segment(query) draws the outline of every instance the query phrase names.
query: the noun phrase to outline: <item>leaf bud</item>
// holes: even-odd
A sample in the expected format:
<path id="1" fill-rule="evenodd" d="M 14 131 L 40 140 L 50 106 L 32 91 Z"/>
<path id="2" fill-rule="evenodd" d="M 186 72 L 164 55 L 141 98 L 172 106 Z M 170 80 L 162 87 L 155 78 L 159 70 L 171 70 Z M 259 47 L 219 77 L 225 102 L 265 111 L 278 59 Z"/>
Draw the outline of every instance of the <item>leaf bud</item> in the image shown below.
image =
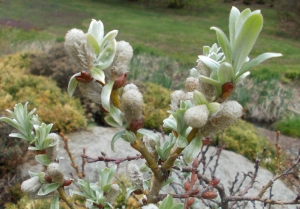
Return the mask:
<path id="1" fill-rule="evenodd" d="M 92 77 L 90 72 L 82 71 L 81 70 L 81 74 L 79 76 L 75 76 L 75 79 L 79 82 L 83 83 L 87 83 L 92 81 L 94 80 L 93 77 Z"/>
<path id="2" fill-rule="evenodd" d="M 187 181 L 185 181 L 184 186 L 185 191 L 189 191 L 191 188 L 190 183 Z"/>
<path id="3" fill-rule="evenodd" d="M 115 79 L 113 87 L 113 90 L 116 90 L 120 88 L 125 84 L 127 76 L 127 74 L 122 74 L 122 75 Z"/>
<path id="4" fill-rule="evenodd" d="M 211 185 L 213 187 L 217 186 L 220 181 L 220 179 L 218 178 L 214 178 L 210 181 L 209 185 Z"/>
<path id="5" fill-rule="evenodd" d="M 64 180 L 64 182 L 62 186 L 70 186 L 72 184 L 72 180 L 71 179 L 68 179 Z"/>
<path id="6" fill-rule="evenodd" d="M 192 197 L 191 199 L 190 197 L 187 203 L 188 206 L 192 206 L 192 204 L 193 204 L 195 199 Z"/>
<path id="7" fill-rule="evenodd" d="M 133 132 L 135 132 L 140 129 L 144 126 L 144 118 L 139 118 L 141 119 L 132 120 L 129 125 L 130 130 Z"/>
<path id="8" fill-rule="evenodd" d="M 216 192 L 212 191 L 206 191 L 202 193 L 201 196 L 203 199 L 210 199 L 208 200 L 212 199 L 215 199 L 218 195 Z"/>

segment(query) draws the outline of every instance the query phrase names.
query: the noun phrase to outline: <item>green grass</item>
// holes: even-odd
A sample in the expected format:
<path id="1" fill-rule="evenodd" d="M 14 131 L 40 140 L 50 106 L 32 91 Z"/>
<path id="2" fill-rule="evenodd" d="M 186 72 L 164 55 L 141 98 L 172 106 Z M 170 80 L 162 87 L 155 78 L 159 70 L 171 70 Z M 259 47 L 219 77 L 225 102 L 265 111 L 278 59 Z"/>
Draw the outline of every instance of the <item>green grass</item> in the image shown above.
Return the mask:
<path id="1" fill-rule="evenodd" d="M 44 34 L 40 36 L 33 36 L 31 40 L 39 40 L 45 38 L 61 39 L 69 29 L 76 27 L 87 30 L 91 18 L 100 19 L 104 22 L 106 32 L 115 29 L 119 29 L 118 40 L 123 39 L 130 42 L 134 48 L 144 52 L 164 56 L 171 57 L 183 64 L 188 64 L 192 67 L 197 59 L 197 55 L 202 54 L 202 45 L 212 45 L 216 40 L 214 32 L 208 29 L 213 25 L 221 28 L 228 33 L 228 16 L 232 4 L 224 4 L 222 0 L 217 0 L 213 7 L 206 11 L 197 11 L 173 10 L 161 8 L 146 8 L 140 5 L 118 0 L 104 1 L 54 0 L 45 1 L 33 0 L 29 1 L 19 0 L 0 2 L 0 19 L 20 20 L 24 23 L 30 24 L 34 26 L 35 30 L 24 32 L 24 37 L 33 33 Z M 276 14 L 276 10 L 263 6 L 262 13 L 265 17 L 265 27 L 253 51 L 251 56 L 255 56 L 266 51 L 282 52 L 285 56 L 282 58 L 269 61 L 264 67 L 277 71 L 299 69 L 299 63 L 297 62 L 300 52 L 298 42 L 276 36 L 278 32 Z M 250 5 L 251 9 L 259 9 L 258 5 Z M 238 7 L 241 10 L 247 7 L 239 3 Z"/>
<path id="2" fill-rule="evenodd" d="M 279 131 L 284 134 L 287 135 L 294 137 L 296 137 L 300 138 L 300 117 L 294 117 L 296 118 L 292 118 L 277 122 L 274 129 Z"/>

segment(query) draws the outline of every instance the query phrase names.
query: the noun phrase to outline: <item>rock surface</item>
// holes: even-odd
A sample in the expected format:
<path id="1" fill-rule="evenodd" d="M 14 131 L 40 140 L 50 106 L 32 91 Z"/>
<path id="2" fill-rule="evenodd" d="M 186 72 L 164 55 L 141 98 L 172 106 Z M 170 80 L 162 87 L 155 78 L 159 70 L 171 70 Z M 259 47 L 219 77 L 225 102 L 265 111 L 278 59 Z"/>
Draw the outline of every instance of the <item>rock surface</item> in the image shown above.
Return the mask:
<path id="1" fill-rule="evenodd" d="M 69 147 L 75 157 L 75 161 L 81 170 L 81 165 L 82 161 L 80 156 L 83 148 L 86 148 L 86 154 L 91 157 L 96 158 L 97 156 L 101 156 L 101 152 L 105 152 L 107 157 L 117 158 L 130 156 L 134 156 L 139 153 L 132 149 L 130 145 L 126 142 L 119 140 L 115 143 L 115 147 L 116 153 L 110 149 L 111 140 L 116 132 L 121 131 L 114 128 L 98 127 L 94 127 L 87 131 L 82 131 L 68 134 L 69 142 Z M 220 156 L 219 165 L 216 171 L 216 177 L 220 178 L 222 183 L 228 195 L 229 188 L 238 171 L 239 173 L 239 181 L 234 185 L 238 186 L 243 176 L 243 173 L 247 173 L 250 171 L 254 171 L 254 165 L 246 158 L 233 152 L 223 150 Z M 273 199 L 285 201 L 290 201 L 295 199 L 296 195 L 294 191 L 290 189 L 281 181 L 276 181 L 273 188 Z M 263 168 L 259 168 L 257 177 L 253 187 L 245 196 L 253 196 L 257 195 L 259 190 L 273 177 L 272 173 Z M 63 143 L 61 141 L 59 155 L 65 158 L 60 160 L 60 164 L 66 176 L 70 176 L 69 173 L 72 172 L 76 178 L 75 170 L 70 165 L 70 160 L 63 148 Z M 97 167 L 103 168 L 105 166 L 105 162 L 97 162 L 95 163 L 87 163 L 85 167 L 85 173 L 90 176 L 92 182 L 98 181 L 98 174 Z M 120 166 L 118 173 L 123 173 L 128 162 L 123 162 Z M 271 208 L 296 208 L 296 206 L 277 206 Z M 249 178 L 247 178 L 244 185 L 239 189 L 242 190 L 249 184 Z M 216 159 L 215 157 L 209 165 L 209 168 L 213 168 Z M 215 150 L 215 148 L 211 147 L 208 152 L 209 157 Z M 209 169 L 206 169 L 205 175 L 209 177 L 211 176 Z M 31 171 L 43 170 L 38 167 L 34 169 L 30 166 Z M 257 202 L 257 208 L 264 208 L 261 204 Z M 246 208 L 254 208 L 250 202 Z M 267 190 L 265 198 L 269 196 L 269 190 Z M 138 164 L 142 164 L 143 160 L 139 160 Z M 194 208 L 203 208 L 203 206 L 198 206 Z M 22 172 L 27 172 L 24 168 Z M 111 162 L 109 166 L 113 165 Z"/>

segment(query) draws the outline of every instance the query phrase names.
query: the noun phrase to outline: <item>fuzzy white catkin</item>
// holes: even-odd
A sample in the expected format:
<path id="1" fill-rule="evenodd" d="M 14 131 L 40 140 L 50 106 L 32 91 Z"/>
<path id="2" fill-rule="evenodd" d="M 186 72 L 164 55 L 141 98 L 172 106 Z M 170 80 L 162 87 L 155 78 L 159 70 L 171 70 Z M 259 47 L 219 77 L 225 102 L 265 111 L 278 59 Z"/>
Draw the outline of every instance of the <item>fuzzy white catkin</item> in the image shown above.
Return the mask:
<path id="1" fill-rule="evenodd" d="M 139 167 L 136 164 L 132 163 L 128 163 L 126 168 L 126 172 L 129 179 L 133 186 L 142 187 L 143 185 L 143 174 L 139 171 Z"/>
<path id="2" fill-rule="evenodd" d="M 61 186 L 64 182 L 64 174 L 62 172 L 58 163 L 52 163 L 48 165 L 47 170 L 47 174 L 51 177 L 52 181 L 52 182 L 56 182 L 61 184 Z"/>
<path id="3" fill-rule="evenodd" d="M 156 145 L 155 141 L 149 137 L 145 135 L 143 137 L 143 141 L 147 150 L 148 150 L 148 152 L 153 154 L 156 160 L 157 158 L 158 160 L 158 154 L 155 147 Z"/>
<path id="4" fill-rule="evenodd" d="M 134 120 L 138 120 L 142 118 L 142 114 L 144 102 L 143 101 L 143 96 L 136 85 L 132 84 L 129 84 L 124 87 L 124 91 L 121 98 L 121 109 L 124 114 L 126 121 L 129 123 Z"/>
<path id="5" fill-rule="evenodd" d="M 31 199 L 43 199 L 50 198 L 56 196 L 56 191 L 50 193 L 46 195 L 40 196 L 41 195 L 37 195 L 42 186 L 42 183 L 40 183 L 38 175 L 33 177 L 25 181 L 21 184 L 21 189 L 23 192 L 28 194 Z"/>
<path id="6" fill-rule="evenodd" d="M 37 193 L 41 187 L 42 185 L 39 180 L 39 177 L 37 176 L 35 176 L 25 181 L 21 184 L 21 189 L 24 193 L 28 193 L 29 195 L 33 195 L 37 194 Z"/>
<path id="7" fill-rule="evenodd" d="M 80 67 L 86 69 L 86 70 L 91 68 L 93 64 L 96 59 L 96 56 L 91 47 L 87 44 L 86 37 L 86 36 L 83 31 L 75 28 L 67 32 L 66 36 L 65 37 L 65 48 L 67 52 L 71 58 L 74 62 L 76 64 Z"/>
<path id="8" fill-rule="evenodd" d="M 82 96 L 83 96 L 88 99 L 92 100 L 93 102 L 97 104 L 101 104 L 101 96 L 102 88 L 101 84 L 97 83 L 94 79 L 92 82 L 84 83 L 79 82 L 78 84 L 78 88 Z"/>
<path id="9" fill-rule="evenodd" d="M 206 105 L 198 105 L 193 107 L 192 107 L 187 110 L 184 115 L 185 122 L 190 126 L 194 128 L 200 128 L 204 125 L 206 124 L 209 115 L 209 111 Z"/>
<path id="10" fill-rule="evenodd" d="M 181 90 L 178 90 L 174 91 L 171 95 L 171 104 L 170 106 L 172 111 L 176 111 L 180 106 L 180 102 L 181 100 L 185 101 L 186 100 L 186 96 L 185 92 L 184 92 Z"/>
<path id="11" fill-rule="evenodd" d="M 110 67 L 108 67 L 106 71 L 111 80 L 113 80 L 122 75 L 128 72 L 128 67 L 133 54 L 133 50 L 131 46 L 128 42 L 122 41 L 118 41 L 120 42 L 117 42 L 116 54 L 113 62 Z"/>
<path id="12" fill-rule="evenodd" d="M 51 143 L 55 143 L 56 141 L 56 145 L 55 146 L 46 148 L 46 154 L 48 158 L 51 162 L 55 161 L 56 157 L 57 159 L 57 154 L 59 150 L 59 142 L 61 137 L 58 134 L 54 133 L 50 133 L 47 137 L 51 139 Z"/>
<path id="13" fill-rule="evenodd" d="M 152 204 L 147 205 L 142 207 L 142 209 L 157 209 L 159 208 L 155 205 L 151 203 Z"/>
<path id="14" fill-rule="evenodd" d="M 196 78 L 192 77 L 188 77 L 185 82 L 185 86 L 188 92 L 192 92 L 196 90 L 200 91 L 198 90 L 200 90 L 199 87 L 199 80 Z"/>
<path id="15" fill-rule="evenodd" d="M 215 87 L 213 85 L 206 83 L 200 79 L 198 79 L 199 85 L 198 87 L 200 92 L 203 93 L 208 101 L 213 101 L 216 94 L 217 93 Z M 196 67 L 197 70 L 199 74 L 203 76 L 210 77 L 211 71 L 201 60 Z"/>
<path id="16" fill-rule="evenodd" d="M 194 99 L 193 100 L 194 94 L 194 92 L 187 92 L 186 95 L 186 100 L 190 100 L 192 103 Z"/>
<path id="17" fill-rule="evenodd" d="M 242 107 L 238 102 L 234 101 L 228 101 L 221 104 L 219 111 L 218 111 L 210 117 L 208 122 L 199 130 L 205 136 L 211 136 L 215 133 L 220 130 L 222 130 L 227 127 L 234 124 L 242 115 Z"/>
<path id="18" fill-rule="evenodd" d="M 118 185 L 116 184 L 112 184 L 111 187 L 107 193 L 105 197 L 106 202 L 109 202 L 110 204 L 114 204 L 117 197 L 119 193 L 120 189 Z"/>

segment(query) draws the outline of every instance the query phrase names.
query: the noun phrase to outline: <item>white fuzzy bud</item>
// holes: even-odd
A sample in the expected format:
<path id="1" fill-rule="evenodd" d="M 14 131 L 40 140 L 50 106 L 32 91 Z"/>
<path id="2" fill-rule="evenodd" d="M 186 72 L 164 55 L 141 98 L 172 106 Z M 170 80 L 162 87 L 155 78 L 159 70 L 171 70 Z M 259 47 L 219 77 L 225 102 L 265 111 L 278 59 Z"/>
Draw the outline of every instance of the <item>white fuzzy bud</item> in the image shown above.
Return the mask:
<path id="1" fill-rule="evenodd" d="M 21 189 L 24 193 L 28 193 L 31 197 L 31 195 L 36 195 L 39 190 L 40 189 L 42 185 L 39 180 L 39 177 L 37 176 L 35 176 L 25 181 L 21 184 Z"/>
<path id="2" fill-rule="evenodd" d="M 61 184 L 61 186 L 64 182 L 64 174 L 62 172 L 58 163 L 52 163 L 48 165 L 47 170 L 47 174 L 51 177 L 52 181 L 52 182 L 56 182 Z"/>
<path id="3" fill-rule="evenodd" d="M 101 104 L 101 96 L 102 88 L 101 84 L 97 83 L 94 79 L 94 81 L 86 83 L 83 83 L 79 82 L 78 85 L 79 90 L 82 95 L 83 96 L 88 99 L 92 100 L 93 102 L 97 104 Z"/>
<path id="4" fill-rule="evenodd" d="M 139 167 L 135 164 L 133 163 L 129 163 L 128 165 L 127 163 L 126 171 L 127 175 L 133 186 L 142 187 L 143 185 L 143 174 L 139 171 Z"/>
<path id="5" fill-rule="evenodd" d="M 21 189 L 23 192 L 28 194 L 31 199 L 43 199 L 50 198 L 56 196 L 56 191 L 55 191 L 43 196 L 37 195 L 42 186 L 42 184 L 39 180 L 39 176 L 35 176 L 25 181 L 21 184 Z"/>
<path id="6" fill-rule="evenodd" d="M 107 68 L 106 72 L 107 72 L 109 77 L 113 80 L 117 77 L 118 77 L 128 72 L 128 67 L 133 54 L 133 50 L 131 46 L 128 42 L 122 41 L 118 41 L 120 42 L 117 42 L 116 54 L 113 62 L 110 67 Z"/>
<path id="7" fill-rule="evenodd" d="M 134 120 L 139 120 L 143 117 L 142 114 L 144 102 L 143 101 L 143 96 L 139 90 L 138 89 L 136 85 L 132 84 L 129 84 L 124 87 L 124 91 L 121 98 L 121 109 L 124 114 L 125 118 L 127 121 L 129 123 Z"/>
<path id="8" fill-rule="evenodd" d="M 55 143 L 57 144 L 51 147 L 46 148 L 46 153 L 48 158 L 51 162 L 55 161 L 56 157 L 57 159 L 57 154 L 59 150 L 59 142 L 61 137 L 58 134 L 54 133 L 50 133 L 48 136 L 51 140 L 50 144 L 51 143 Z"/>
<path id="9" fill-rule="evenodd" d="M 210 77 L 211 72 L 210 68 L 205 65 L 202 61 L 199 61 L 197 66 L 196 67 L 197 70 L 199 74 L 207 77 Z"/>
<path id="10" fill-rule="evenodd" d="M 188 92 L 192 92 L 196 90 L 199 90 L 199 79 L 192 77 L 188 77 L 185 82 L 185 86 Z"/>
<path id="11" fill-rule="evenodd" d="M 92 48 L 88 45 L 86 40 L 86 36 L 83 31 L 82 31 L 78 29 L 70 29 L 72 30 L 68 31 L 65 37 L 65 48 L 67 52 L 73 61 L 80 67 L 86 69 L 91 69 L 95 60 L 96 60 L 96 54 L 94 53 Z"/>
<path id="12" fill-rule="evenodd" d="M 152 204 L 147 205 L 142 207 L 142 209 L 157 209 L 159 208 L 155 205 L 151 203 Z"/>
<path id="13" fill-rule="evenodd" d="M 174 91 L 171 95 L 171 104 L 170 106 L 172 111 L 176 111 L 180 106 L 180 102 L 181 100 L 185 101 L 186 99 L 186 94 L 181 90 L 178 90 Z"/>
<path id="14" fill-rule="evenodd" d="M 206 106 L 207 105 L 199 105 L 192 107 L 187 110 L 184 115 L 185 122 L 190 126 L 194 128 L 200 128 L 204 125 L 206 124 L 209 115 L 209 111 Z"/>
<path id="15" fill-rule="evenodd" d="M 106 202 L 111 203 L 109 204 L 114 204 L 117 197 L 119 193 L 120 189 L 118 185 L 116 184 L 112 184 L 110 189 L 108 191 L 105 197 Z"/>
<path id="16" fill-rule="evenodd" d="M 206 125 L 202 127 L 200 131 L 205 136 L 211 136 L 217 132 L 217 131 L 222 130 L 229 126 L 234 124 L 242 115 L 242 107 L 238 102 L 234 101 L 228 101 L 221 104 L 219 111 L 218 111 L 209 118 L 209 120 Z"/>
<path id="17" fill-rule="evenodd" d="M 151 152 L 155 158 L 156 159 L 158 159 L 158 154 L 155 147 L 156 145 L 155 141 L 151 138 L 145 135 L 144 134 L 143 141 L 144 143 L 146 148 L 150 154 Z"/>
<path id="18" fill-rule="evenodd" d="M 186 95 L 186 100 L 190 100 L 192 103 L 194 100 L 194 92 L 187 92 Z"/>

